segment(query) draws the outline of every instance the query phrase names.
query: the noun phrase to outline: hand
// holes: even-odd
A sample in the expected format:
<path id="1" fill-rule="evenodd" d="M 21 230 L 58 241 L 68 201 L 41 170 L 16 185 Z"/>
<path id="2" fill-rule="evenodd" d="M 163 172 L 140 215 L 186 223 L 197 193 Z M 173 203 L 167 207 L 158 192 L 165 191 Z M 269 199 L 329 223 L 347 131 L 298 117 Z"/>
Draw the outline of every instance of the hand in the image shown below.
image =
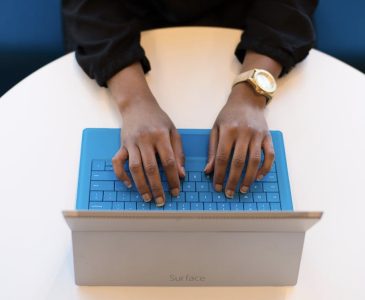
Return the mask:
<path id="1" fill-rule="evenodd" d="M 108 84 L 116 100 L 122 116 L 123 124 L 121 134 L 121 147 L 112 160 L 113 168 L 117 178 L 130 188 L 131 180 L 125 171 L 123 164 L 129 159 L 129 168 L 138 191 L 141 195 L 144 201 L 149 202 L 154 197 L 157 206 L 162 206 L 165 202 L 165 196 L 161 181 L 160 174 L 156 158 L 156 152 L 159 156 L 166 175 L 170 192 L 174 196 L 178 196 L 180 189 L 180 182 L 179 177 L 185 177 L 184 165 L 185 161 L 183 149 L 180 135 L 172 122 L 165 112 L 161 109 L 156 100 L 145 83 L 144 74 L 140 72 L 140 66 L 138 66 L 136 75 L 132 72 L 132 76 L 124 76 L 115 82 L 119 78 L 113 78 Z M 131 88 L 128 86 L 115 96 L 116 92 L 121 91 L 119 84 L 125 84 L 126 79 L 133 81 L 133 91 L 125 91 Z M 145 175 L 147 176 L 149 185 L 148 187 Z M 121 93 L 125 96 L 120 97 Z"/>
<path id="2" fill-rule="evenodd" d="M 211 131 L 208 158 L 208 163 L 204 173 L 210 173 L 214 170 L 214 176 L 213 181 L 215 190 L 218 192 L 222 191 L 226 173 L 232 149 L 234 149 L 228 180 L 225 189 L 226 197 L 233 198 L 241 176 L 245 163 L 247 154 L 249 157 L 245 175 L 241 183 L 240 188 L 240 193 L 247 193 L 255 178 L 259 180 L 270 171 L 275 157 L 273 145 L 271 137 L 264 115 L 264 109 L 266 102 L 266 98 L 255 93 L 252 87 L 246 82 L 235 85 L 226 104 L 219 114 Z M 259 169 L 261 158 L 261 147 L 264 151 L 264 161 L 262 167 Z"/>

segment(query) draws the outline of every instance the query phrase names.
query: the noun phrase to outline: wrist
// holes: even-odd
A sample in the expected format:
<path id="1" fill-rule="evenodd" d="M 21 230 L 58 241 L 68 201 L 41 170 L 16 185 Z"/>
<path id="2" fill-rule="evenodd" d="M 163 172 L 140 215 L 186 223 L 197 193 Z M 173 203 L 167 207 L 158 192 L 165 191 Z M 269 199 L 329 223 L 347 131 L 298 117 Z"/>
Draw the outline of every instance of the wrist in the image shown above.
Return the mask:
<path id="1" fill-rule="evenodd" d="M 237 84 L 232 88 L 232 89 L 230 97 L 228 98 L 228 102 L 231 101 L 240 101 L 242 104 L 257 108 L 262 110 L 266 107 L 267 99 L 266 97 L 255 92 L 254 88 L 252 87 L 250 83 L 246 82 L 242 82 Z"/>
<path id="2" fill-rule="evenodd" d="M 121 115 L 129 113 L 133 111 L 137 112 L 140 111 L 151 108 L 151 106 L 159 106 L 158 103 L 151 93 L 150 94 L 142 93 L 137 93 L 139 94 L 135 94 L 128 97 L 119 97 L 116 101 L 116 103 L 121 114 Z"/>
<path id="3" fill-rule="evenodd" d="M 145 106 L 149 104 L 158 104 L 149 88 L 144 74 L 141 66 L 138 61 L 122 70 L 118 73 L 108 80 L 107 84 L 114 100 L 116 103 L 118 108 L 121 113 L 132 110 L 135 108 L 139 108 L 141 109 Z"/>

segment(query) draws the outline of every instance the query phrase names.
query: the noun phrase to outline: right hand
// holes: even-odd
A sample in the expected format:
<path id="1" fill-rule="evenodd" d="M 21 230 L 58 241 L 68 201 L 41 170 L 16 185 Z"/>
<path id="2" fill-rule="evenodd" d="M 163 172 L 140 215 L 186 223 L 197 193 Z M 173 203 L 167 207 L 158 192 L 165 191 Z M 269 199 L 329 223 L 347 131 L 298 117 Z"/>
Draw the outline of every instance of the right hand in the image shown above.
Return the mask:
<path id="1" fill-rule="evenodd" d="M 179 177 L 184 178 L 185 174 L 184 165 L 185 159 L 180 135 L 172 122 L 168 116 L 160 107 L 150 91 L 142 90 L 136 89 L 137 92 L 122 101 L 117 101 L 122 117 L 123 123 L 121 134 L 121 147 L 112 160 L 113 168 L 117 178 L 123 182 L 126 186 L 131 186 L 131 179 L 125 171 L 123 164 L 129 159 L 129 168 L 137 189 L 146 203 L 154 198 L 157 206 L 162 206 L 165 202 L 165 196 L 161 182 L 160 174 L 156 158 L 156 154 L 160 156 L 161 163 L 166 174 L 167 179 L 170 192 L 173 196 L 177 196 L 180 191 L 180 182 Z M 112 92 L 119 89 L 114 89 L 112 80 L 108 85 Z M 149 185 L 148 187 L 145 175 L 147 176 Z"/>

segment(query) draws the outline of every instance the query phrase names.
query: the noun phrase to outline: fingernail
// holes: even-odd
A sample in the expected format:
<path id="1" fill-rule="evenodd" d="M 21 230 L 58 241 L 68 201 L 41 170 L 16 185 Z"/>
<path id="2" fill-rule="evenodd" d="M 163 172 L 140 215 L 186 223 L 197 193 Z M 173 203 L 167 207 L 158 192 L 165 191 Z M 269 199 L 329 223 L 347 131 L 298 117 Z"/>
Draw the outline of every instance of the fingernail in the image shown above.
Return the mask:
<path id="1" fill-rule="evenodd" d="M 123 182 L 129 189 L 132 185 L 131 182 L 130 184 L 127 180 Z"/>
<path id="2" fill-rule="evenodd" d="M 162 197 L 158 197 L 155 199 L 156 205 L 157 206 L 163 206 L 164 204 L 164 198 Z"/>
<path id="3" fill-rule="evenodd" d="M 146 193 L 142 195 L 142 197 L 145 202 L 149 202 L 151 199 L 150 195 L 147 193 Z"/>
<path id="4" fill-rule="evenodd" d="M 243 186 L 242 188 L 241 186 L 240 192 L 244 194 L 248 192 L 249 188 L 245 186 Z"/>
<path id="5" fill-rule="evenodd" d="M 186 177 L 185 169 L 182 165 L 181 170 L 182 172 L 185 177 Z"/>
<path id="6" fill-rule="evenodd" d="M 214 186 L 216 191 L 219 192 L 221 192 L 223 187 L 223 185 L 219 184 L 215 184 L 215 186 Z"/>
<path id="7" fill-rule="evenodd" d="M 233 198 L 235 194 L 235 191 L 228 189 L 226 191 L 226 196 L 229 198 Z"/>
<path id="8" fill-rule="evenodd" d="M 264 177 L 263 175 L 259 175 L 257 178 L 258 182 L 259 181 Z"/>
<path id="9" fill-rule="evenodd" d="M 175 188 L 171 190 L 171 194 L 174 196 L 178 196 L 180 191 L 178 188 Z"/>
<path id="10" fill-rule="evenodd" d="M 203 172 L 205 172 L 208 166 L 208 164 L 207 164 Z"/>

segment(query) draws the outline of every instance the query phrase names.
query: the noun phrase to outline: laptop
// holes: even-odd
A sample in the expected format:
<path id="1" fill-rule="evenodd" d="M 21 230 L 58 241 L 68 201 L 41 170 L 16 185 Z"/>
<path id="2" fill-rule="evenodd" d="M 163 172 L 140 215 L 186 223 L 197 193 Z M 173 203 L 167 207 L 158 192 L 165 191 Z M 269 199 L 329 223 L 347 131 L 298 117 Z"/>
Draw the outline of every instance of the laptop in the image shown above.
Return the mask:
<path id="1" fill-rule="evenodd" d="M 129 188 L 116 178 L 110 161 L 120 147 L 120 129 L 85 129 L 83 132 L 76 209 L 62 212 L 72 232 L 75 278 L 76 285 L 99 286 L 292 286 L 297 282 L 305 234 L 322 216 L 322 212 L 294 212 L 292 201 L 282 132 L 271 131 L 276 156 L 271 171 L 260 181 L 255 181 L 247 194 L 236 193 L 232 199 L 214 191 L 212 183 L 212 174 L 203 174 L 207 159 L 210 130 L 194 129 L 180 129 L 186 160 L 185 166 L 186 178 L 181 180 L 181 192 L 176 198 L 169 193 L 165 172 L 159 163 L 161 178 L 167 201 L 163 207 L 156 206 L 152 198 L 149 204 L 143 201 L 134 184 Z M 128 173 L 128 161 L 124 166 Z"/>

